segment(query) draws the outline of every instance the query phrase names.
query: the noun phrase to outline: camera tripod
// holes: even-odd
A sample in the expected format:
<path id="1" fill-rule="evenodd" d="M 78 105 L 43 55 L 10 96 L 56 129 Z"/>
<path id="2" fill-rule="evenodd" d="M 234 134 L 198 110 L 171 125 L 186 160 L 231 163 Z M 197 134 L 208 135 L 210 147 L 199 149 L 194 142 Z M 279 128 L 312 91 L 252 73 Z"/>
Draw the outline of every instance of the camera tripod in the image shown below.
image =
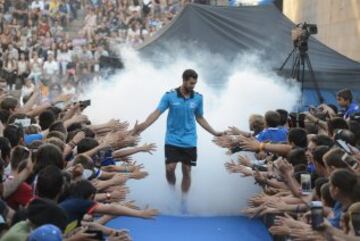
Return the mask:
<path id="1" fill-rule="evenodd" d="M 303 108 L 304 90 L 305 69 L 305 65 L 309 71 L 311 79 L 314 85 L 317 97 L 319 102 L 323 103 L 324 100 L 320 92 L 319 86 L 314 73 L 309 56 L 307 52 L 307 47 L 300 46 L 294 46 L 293 50 L 291 51 L 279 69 L 279 73 L 283 70 L 285 66 L 292 56 L 293 58 L 293 62 L 289 77 L 297 80 L 301 85 L 301 94 L 298 109 Z"/>

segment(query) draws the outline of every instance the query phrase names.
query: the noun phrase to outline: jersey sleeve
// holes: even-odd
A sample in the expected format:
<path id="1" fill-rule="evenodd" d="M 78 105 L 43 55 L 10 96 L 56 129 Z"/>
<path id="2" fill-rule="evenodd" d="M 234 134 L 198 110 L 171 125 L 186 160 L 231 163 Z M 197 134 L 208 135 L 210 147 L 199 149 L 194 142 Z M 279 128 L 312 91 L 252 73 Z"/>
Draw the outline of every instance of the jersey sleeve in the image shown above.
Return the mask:
<path id="1" fill-rule="evenodd" d="M 200 117 L 204 115 L 203 104 L 203 99 L 201 95 L 200 97 L 199 104 L 197 106 L 195 110 L 195 113 L 196 117 Z"/>
<path id="2" fill-rule="evenodd" d="M 159 113 L 162 113 L 168 109 L 170 103 L 169 98 L 169 94 L 167 93 L 165 93 L 161 99 L 159 104 L 158 105 L 157 109 L 161 112 Z"/>

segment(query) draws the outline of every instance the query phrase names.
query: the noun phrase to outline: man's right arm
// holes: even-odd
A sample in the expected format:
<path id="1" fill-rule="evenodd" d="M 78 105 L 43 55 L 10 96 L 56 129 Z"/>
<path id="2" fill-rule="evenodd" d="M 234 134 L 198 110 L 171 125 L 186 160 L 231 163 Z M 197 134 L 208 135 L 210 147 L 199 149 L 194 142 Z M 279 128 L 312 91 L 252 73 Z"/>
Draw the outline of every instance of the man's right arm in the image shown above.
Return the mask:
<path id="1" fill-rule="evenodd" d="M 154 111 L 149 115 L 145 121 L 140 124 L 139 125 L 137 121 L 136 123 L 133 130 L 132 131 L 132 135 L 137 135 L 144 131 L 147 128 L 156 121 L 159 117 L 165 110 L 169 108 L 169 97 L 168 92 L 162 97 L 160 102 L 158 106 L 155 111 Z"/>
<path id="2" fill-rule="evenodd" d="M 140 123 L 141 124 L 136 123 L 132 132 L 134 133 L 132 134 L 140 134 L 142 132 L 151 125 L 160 117 L 161 113 L 159 109 L 157 109 L 151 113 L 144 122 Z"/>

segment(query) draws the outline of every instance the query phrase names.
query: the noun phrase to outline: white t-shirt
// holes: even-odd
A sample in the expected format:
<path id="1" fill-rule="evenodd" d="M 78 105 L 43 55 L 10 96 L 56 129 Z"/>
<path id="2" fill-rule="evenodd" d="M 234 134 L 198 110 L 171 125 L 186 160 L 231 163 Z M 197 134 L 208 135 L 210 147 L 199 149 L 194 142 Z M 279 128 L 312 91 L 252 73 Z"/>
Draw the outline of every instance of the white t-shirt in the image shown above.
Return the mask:
<path id="1" fill-rule="evenodd" d="M 22 88 L 21 92 L 21 96 L 22 98 L 30 96 L 34 91 L 34 87 L 35 88 L 33 84 L 32 83 L 30 87 L 27 87 L 25 84 Z"/>
<path id="2" fill-rule="evenodd" d="M 70 86 L 69 88 L 69 86 L 65 86 L 63 89 L 63 94 L 72 94 L 72 95 L 76 94 L 76 90 L 74 86 Z"/>
<path id="3" fill-rule="evenodd" d="M 60 62 L 71 62 L 72 58 L 71 59 L 72 55 L 72 52 L 68 50 L 69 51 L 65 52 L 59 51 L 57 56 L 57 60 Z"/>
<path id="4" fill-rule="evenodd" d="M 52 75 L 58 73 L 59 69 L 59 65 L 58 62 L 53 60 L 52 62 L 46 61 L 45 62 L 43 67 L 45 74 L 50 75 Z"/>
<path id="5" fill-rule="evenodd" d="M 33 1 L 31 5 L 31 9 L 34 9 L 39 8 L 42 12 L 44 9 L 44 2 L 41 0 L 37 1 Z"/>
<path id="6" fill-rule="evenodd" d="M 32 66 L 31 70 L 33 71 L 31 72 L 37 73 L 41 72 L 41 68 L 43 61 L 41 58 L 37 58 L 35 61 L 35 59 L 31 59 L 30 61 L 30 65 Z"/>

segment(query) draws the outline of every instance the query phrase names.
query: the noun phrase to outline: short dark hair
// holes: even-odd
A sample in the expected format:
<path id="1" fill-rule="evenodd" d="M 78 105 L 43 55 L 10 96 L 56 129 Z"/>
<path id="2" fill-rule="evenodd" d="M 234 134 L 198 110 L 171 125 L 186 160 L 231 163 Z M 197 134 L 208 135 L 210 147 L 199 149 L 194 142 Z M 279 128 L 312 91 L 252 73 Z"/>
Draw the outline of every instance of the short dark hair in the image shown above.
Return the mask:
<path id="1" fill-rule="evenodd" d="M 21 166 L 20 166 L 22 162 L 28 158 L 29 158 L 30 154 L 30 151 L 26 148 L 23 146 L 17 146 L 13 149 L 10 162 L 12 170 L 16 170 L 21 171 Z M 29 161 L 31 161 L 30 159 Z M 24 168 L 23 166 L 22 168 Z"/>
<path id="2" fill-rule="evenodd" d="M 94 167 L 94 163 L 93 161 L 89 162 L 89 158 L 88 160 L 87 156 L 80 154 L 81 155 L 77 155 L 74 160 L 73 165 L 80 164 L 86 169 L 93 169 Z"/>
<path id="3" fill-rule="evenodd" d="M 305 149 L 301 148 L 296 148 L 292 150 L 291 150 L 288 154 L 287 158 L 289 163 L 290 163 L 294 166 L 301 165 L 301 164 L 306 166 L 307 164 L 307 160 L 305 152 Z"/>
<path id="4" fill-rule="evenodd" d="M 0 109 L 0 120 L 4 125 L 8 123 L 8 120 L 10 116 L 10 112 L 9 111 L 4 109 Z"/>
<path id="5" fill-rule="evenodd" d="M 56 131 L 52 131 L 48 133 L 46 137 L 47 139 L 52 138 L 54 137 L 59 139 L 63 141 L 64 142 L 66 141 L 65 136 L 62 132 Z"/>
<path id="6" fill-rule="evenodd" d="M 293 128 L 289 130 L 288 137 L 288 141 L 294 143 L 296 147 L 306 148 L 308 143 L 307 138 L 307 133 L 304 129 L 300 128 Z"/>
<path id="7" fill-rule="evenodd" d="M 63 176 L 61 171 L 58 167 L 54 166 L 47 166 L 39 172 L 36 184 L 36 188 L 37 194 L 40 197 L 45 198 L 52 199 L 56 198 L 57 194 L 58 196 L 62 190 L 64 179 L 63 181 Z"/>
<path id="8" fill-rule="evenodd" d="M 56 121 L 50 125 L 49 130 L 50 131 L 57 131 L 61 132 L 66 135 L 67 135 L 67 129 L 65 127 L 63 122 L 61 121 Z"/>
<path id="9" fill-rule="evenodd" d="M 53 112 L 49 110 L 44 110 L 39 116 L 39 125 L 40 125 L 42 130 L 45 130 L 49 128 L 52 123 L 56 120 L 56 118 Z"/>
<path id="10" fill-rule="evenodd" d="M 7 125 L 3 133 L 4 137 L 5 137 L 10 141 L 11 147 L 14 147 L 20 144 L 21 139 L 25 138 L 24 137 L 24 133 L 23 128 L 15 124 L 10 124 L 12 125 Z"/>
<path id="11" fill-rule="evenodd" d="M 76 182 L 71 186 L 70 191 L 70 196 L 76 198 L 85 199 L 89 199 L 91 196 L 92 195 L 96 193 L 96 189 L 93 185 L 92 183 L 87 180 L 81 180 L 77 182 Z"/>
<path id="12" fill-rule="evenodd" d="M 94 138 L 90 138 L 86 137 L 79 142 L 77 146 L 77 150 L 79 154 L 82 153 L 86 152 L 94 148 L 99 145 L 98 140 L 97 142 Z"/>
<path id="13" fill-rule="evenodd" d="M 5 98 L 3 101 L 2 101 L 0 105 L 1 109 L 9 111 L 13 110 L 17 107 L 18 103 L 18 100 L 16 98 L 10 97 Z"/>
<path id="14" fill-rule="evenodd" d="M 335 201 L 332 197 L 330 191 L 330 184 L 328 183 L 326 183 L 321 186 L 320 191 L 321 197 L 324 201 L 325 202 L 324 205 L 330 207 L 334 207 L 336 202 Z"/>
<path id="15" fill-rule="evenodd" d="M 4 160 L 8 160 L 10 158 L 11 150 L 11 145 L 8 139 L 4 137 L 0 137 L 0 142 L 1 158 Z"/>
<path id="16" fill-rule="evenodd" d="M 280 123 L 281 119 L 280 114 L 275 111 L 267 111 L 265 114 L 265 121 L 267 125 L 267 127 L 276 127 L 280 125 Z"/>
<path id="17" fill-rule="evenodd" d="M 338 109 L 336 105 L 332 104 L 327 104 L 327 106 L 331 108 L 335 113 L 338 113 Z"/>
<path id="18" fill-rule="evenodd" d="M 347 123 L 343 118 L 339 117 L 335 117 L 328 120 L 327 121 L 328 131 L 331 137 L 333 135 L 335 130 L 340 129 L 349 129 L 349 127 Z"/>
<path id="19" fill-rule="evenodd" d="M 340 140 L 338 139 L 345 141 L 345 142 L 354 146 L 356 145 L 356 137 L 354 133 L 349 130 L 343 129 L 339 129 L 335 131 L 335 140 Z"/>
<path id="20" fill-rule="evenodd" d="M 67 225 L 68 217 L 65 210 L 64 210 L 52 201 L 45 199 L 41 198 L 37 198 L 32 200 L 29 205 L 27 209 L 28 213 L 28 218 L 31 223 L 36 228 L 45 224 L 52 224 L 56 226 L 63 231 Z"/>
<path id="21" fill-rule="evenodd" d="M 340 97 L 344 99 L 345 100 L 349 100 L 351 103 L 353 98 L 351 90 L 346 88 L 343 89 L 339 90 L 336 94 L 337 97 Z"/>
<path id="22" fill-rule="evenodd" d="M 62 111 L 60 108 L 53 106 L 50 107 L 46 110 L 52 111 L 55 117 L 55 119 L 58 119 L 59 116 Z"/>
<path id="23" fill-rule="evenodd" d="M 280 125 L 282 125 L 282 126 L 286 124 L 288 120 L 288 111 L 287 111 L 283 109 L 277 109 L 276 111 L 280 116 Z"/>
<path id="24" fill-rule="evenodd" d="M 190 79 L 190 78 L 194 78 L 196 81 L 198 77 L 198 75 L 195 70 L 191 69 L 188 69 L 184 71 L 182 75 L 182 76 L 183 81 L 186 81 Z"/>
<path id="25" fill-rule="evenodd" d="M 319 178 L 316 178 L 314 183 L 315 185 L 314 184 L 315 188 L 315 192 L 316 194 L 320 199 L 321 195 L 321 191 L 320 191 L 322 186 L 330 181 L 329 180 L 329 179 L 325 177 L 318 177 Z"/>
<path id="26" fill-rule="evenodd" d="M 332 147 L 334 145 L 334 141 L 329 136 L 322 134 L 318 134 L 320 135 L 317 135 L 311 138 L 311 141 L 315 143 L 318 146 L 324 145 L 330 147 Z"/>
<path id="27" fill-rule="evenodd" d="M 64 152 L 66 143 L 60 139 L 56 137 L 50 137 L 52 138 L 47 138 L 45 141 L 45 143 L 49 143 L 53 144 L 59 148 L 62 152 Z"/>
<path id="28" fill-rule="evenodd" d="M 40 171 L 46 167 L 51 165 L 56 166 L 61 169 L 63 169 L 64 163 L 63 155 L 59 147 L 49 143 L 48 143 L 41 145 L 37 152 L 36 156 L 36 160 L 34 168 L 34 174 L 36 174 Z"/>
<path id="29" fill-rule="evenodd" d="M 80 123 L 75 123 L 71 124 L 71 125 L 67 127 L 67 131 L 70 132 L 77 131 L 82 129 L 82 124 Z"/>
<path id="30" fill-rule="evenodd" d="M 359 122 L 354 120 L 350 120 L 349 123 L 349 129 L 354 133 L 356 140 L 356 145 L 358 145 L 360 140 L 360 124 Z"/>
<path id="31" fill-rule="evenodd" d="M 360 199 L 360 189 L 359 176 L 355 173 L 354 172 L 347 169 L 340 169 L 336 170 L 331 174 L 330 179 L 331 184 L 338 188 L 340 190 L 341 194 L 347 197 L 351 198 L 352 202 L 357 201 Z"/>
<path id="32" fill-rule="evenodd" d="M 318 146 L 313 150 L 312 154 L 314 162 L 315 162 L 322 166 L 323 167 L 325 167 L 324 160 L 323 162 L 323 157 L 330 149 L 330 147 L 323 145 L 322 146 Z"/>

